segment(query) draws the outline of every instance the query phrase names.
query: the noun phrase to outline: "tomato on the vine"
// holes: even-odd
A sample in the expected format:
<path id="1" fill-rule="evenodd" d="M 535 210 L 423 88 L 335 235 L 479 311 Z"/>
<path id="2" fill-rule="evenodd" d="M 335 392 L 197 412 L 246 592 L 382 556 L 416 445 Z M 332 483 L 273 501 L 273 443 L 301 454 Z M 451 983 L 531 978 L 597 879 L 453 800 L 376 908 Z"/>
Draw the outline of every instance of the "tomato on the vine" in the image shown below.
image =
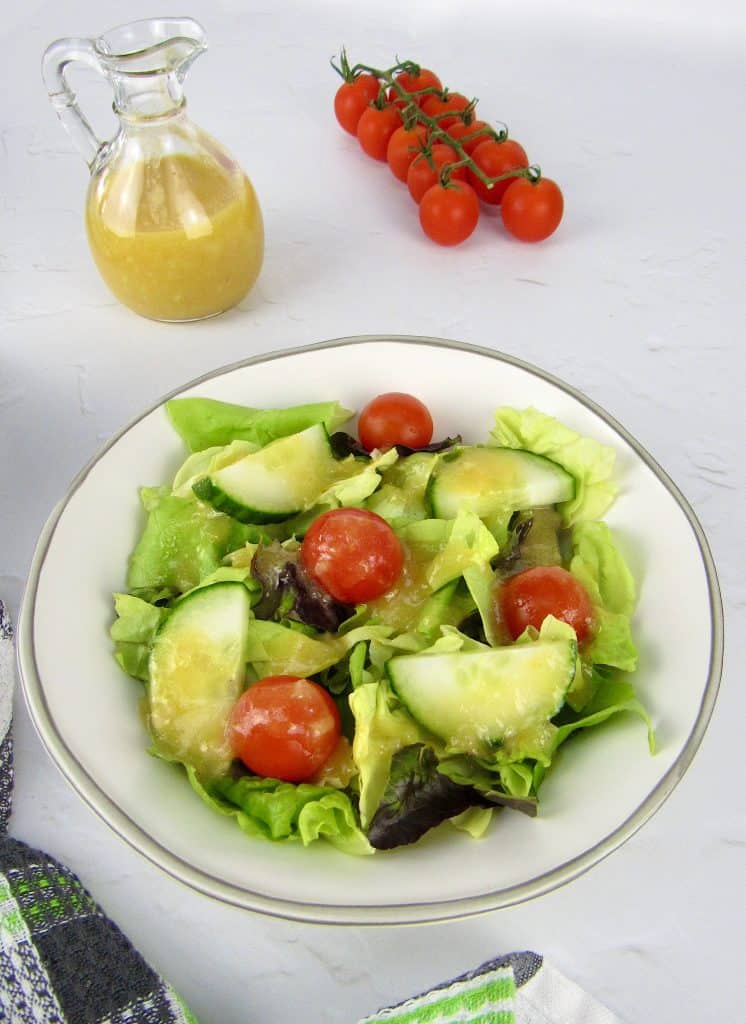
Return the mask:
<path id="1" fill-rule="evenodd" d="M 361 116 L 357 128 L 357 137 L 364 152 L 375 159 L 385 161 L 387 157 L 387 149 L 390 138 L 402 122 L 400 111 L 388 103 L 381 108 L 374 106 L 368 106 Z"/>
<path id="2" fill-rule="evenodd" d="M 337 600 L 344 603 L 355 604 L 375 599 L 390 589 L 401 574 L 404 556 L 400 541 L 386 520 L 374 513 L 359 508 L 337 508 L 324 513 L 314 520 L 305 535 L 300 548 L 301 562 L 314 579 Z"/>
<path id="3" fill-rule="evenodd" d="M 562 219 L 564 204 L 562 192 L 555 182 L 550 179 L 542 177 L 537 181 L 517 179 L 510 184 L 503 197 L 501 210 L 504 226 L 513 236 L 523 241 L 534 242 L 543 240 L 554 232 Z"/>
<path id="4" fill-rule="evenodd" d="M 461 144 L 466 153 L 471 156 L 476 148 L 490 137 L 487 133 L 493 130 L 488 123 L 474 118 L 468 126 L 463 121 L 458 120 L 450 124 L 447 129 L 448 135 Z"/>
<path id="5" fill-rule="evenodd" d="M 290 782 L 301 782 L 310 778 L 320 769 L 336 748 L 341 734 L 340 715 L 335 703 L 326 690 L 311 680 L 294 676 L 282 675 L 264 678 L 251 685 L 238 700 L 232 712 L 229 727 L 230 742 L 235 755 L 255 774 Z"/>
<path id="6" fill-rule="evenodd" d="M 478 199 L 473 189 L 465 181 L 452 181 L 447 185 L 435 184 L 426 192 L 421 201 L 419 211 L 420 222 L 424 232 L 432 240 L 444 246 L 456 245 L 466 240 L 473 232 L 478 222 L 480 212 Z"/>
<path id="7" fill-rule="evenodd" d="M 387 149 L 387 160 L 394 176 L 402 182 L 406 182 L 409 168 L 411 164 L 417 156 L 426 140 L 428 132 L 424 125 L 417 124 L 414 129 L 408 130 L 403 125 L 395 130 L 389 141 Z"/>
<path id="8" fill-rule="evenodd" d="M 585 640 L 592 628 L 592 606 L 585 588 L 571 573 L 559 566 L 537 566 L 509 578 L 499 587 L 496 597 L 498 615 L 514 640 L 530 625 L 539 630 L 546 616 L 550 615 L 573 626 L 580 644 Z"/>
<path id="9" fill-rule="evenodd" d="M 361 74 L 351 82 L 345 82 L 338 88 L 334 101 L 335 114 L 340 125 L 349 133 L 356 135 L 358 123 L 363 113 L 370 103 L 376 99 L 380 88 L 379 80 L 372 75 L 366 74 Z"/>
<path id="10" fill-rule="evenodd" d="M 376 396 L 361 411 L 358 422 L 358 434 L 363 447 L 370 451 L 375 449 L 386 450 L 398 444 L 417 449 L 428 445 L 432 439 L 433 429 L 433 421 L 430 413 L 425 404 L 411 394 L 396 392 L 390 392 Z"/>
<path id="11" fill-rule="evenodd" d="M 407 185 L 410 193 L 415 202 L 419 203 L 427 190 L 437 183 L 439 179 L 439 172 L 444 165 L 458 162 L 459 156 L 453 148 L 445 144 L 437 143 L 431 147 L 431 157 L 436 169 L 432 168 L 424 155 L 417 155 L 409 167 L 407 175 Z M 466 181 L 466 171 L 464 166 L 455 168 L 451 174 L 451 180 Z"/>
<path id="12" fill-rule="evenodd" d="M 428 88 L 433 88 L 442 91 L 442 83 L 434 72 L 426 68 L 420 68 L 420 75 L 414 76 L 406 72 L 402 72 L 396 76 L 396 80 L 403 89 L 410 93 L 415 93 Z M 405 102 L 399 98 L 396 90 L 392 88 L 389 92 L 388 97 L 390 101 L 401 103 Z M 415 98 L 416 103 L 421 106 L 426 96 Z"/>
<path id="13" fill-rule="evenodd" d="M 468 107 L 471 101 L 465 96 L 457 92 L 447 93 L 446 99 L 434 94 L 428 95 L 422 101 L 421 108 L 428 116 L 437 118 L 440 127 L 445 128 L 460 119 L 458 115 Z M 453 111 L 453 116 L 447 117 L 440 116 Z"/>
<path id="14" fill-rule="evenodd" d="M 472 153 L 472 159 L 479 169 L 488 177 L 492 178 L 520 168 L 528 168 L 529 164 L 527 154 L 520 144 L 510 138 L 500 142 L 489 140 L 481 142 Z M 470 167 L 467 178 L 479 197 L 486 203 L 492 205 L 500 204 L 507 189 L 516 179 L 508 178 L 501 182 L 497 182 L 490 188 L 484 184 L 474 171 Z"/>

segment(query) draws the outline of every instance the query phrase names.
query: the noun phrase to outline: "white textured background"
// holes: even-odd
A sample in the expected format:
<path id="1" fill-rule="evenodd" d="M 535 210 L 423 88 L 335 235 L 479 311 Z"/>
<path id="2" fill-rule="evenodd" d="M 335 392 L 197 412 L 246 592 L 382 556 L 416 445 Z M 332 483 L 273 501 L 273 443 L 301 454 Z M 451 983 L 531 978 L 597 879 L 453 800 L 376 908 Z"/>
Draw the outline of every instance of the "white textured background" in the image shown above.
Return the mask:
<path id="1" fill-rule="evenodd" d="M 59 35 L 95 35 L 125 19 L 165 13 L 138 0 L 124 8 L 111 0 L 28 1 L 3 11 L 0 126 L 0 591 L 16 610 L 33 546 L 44 520 L 78 469 L 115 430 L 164 392 L 215 366 L 260 352 L 358 332 L 433 334 L 495 347 L 539 364 L 584 390 L 628 427 L 682 487 L 707 531 L 721 576 L 726 608 L 726 672 L 712 724 L 694 764 L 667 804 L 623 849 L 571 885 L 529 904 L 464 922 L 407 929 L 347 930 L 279 922 L 213 903 L 163 875 L 117 839 L 68 789 L 47 759 L 18 700 L 15 834 L 54 853 L 73 867 L 153 963 L 180 988 L 204 1024 L 253 1024 L 296 1020 L 345 1022 L 503 951 L 534 947 L 628 1021 L 736 1021 L 742 1013 L 744 829 L 743 737 L 746 718 L 744 377 L 746 18 L 741 0 L 617 0 L 416 2 L 193 2 L 187 12 L 204 22 L 212 46 L 192 70 L 187 89 L 192 116 L 238 155 L 254 181 L 265 212 L 268 255 L 259 285 L 240 309 L 210 324 L 170 327 L 141 320 L 112 301 L 88 257 L 82 215 L 87 173 L 46 101 L 38 66 L 44 46 Z M 421 236 L 414 206 L 385 167 L 366 159 L 334 122 L 331 102 L 337 82 L 326 61 L 345 42 L 353 58 L 385 66 L 397 53 L 434 67 L 450 86 L 480 97 L 482 117 L 502 119 L 566 194 L 566 219 L 554 239 L 536 247 L 508 241 L 489 217 L 460 250 L 440 250 Z M 103 135 L 112 127 L 106 85 L 83 72 L 73 79 Z"/>

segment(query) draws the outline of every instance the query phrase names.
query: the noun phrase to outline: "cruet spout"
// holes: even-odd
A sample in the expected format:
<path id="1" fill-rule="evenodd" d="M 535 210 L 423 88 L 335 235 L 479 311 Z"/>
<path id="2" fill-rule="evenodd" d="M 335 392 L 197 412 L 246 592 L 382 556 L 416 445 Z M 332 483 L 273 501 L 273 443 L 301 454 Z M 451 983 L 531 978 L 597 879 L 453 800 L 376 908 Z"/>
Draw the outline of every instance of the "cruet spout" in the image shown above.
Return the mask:
<path id="1" fill-rule="evenodd" d="M 154 18 L 133 22 L 110 30 L 96 40 L 97 47 L 107 72 L 117 75 L 142 75 L 176 74 L 182 82 L 191 63 L 207 48 L 206 35 L 201 25 L 191 18 Z"/>
<path id="2" fill-rule="evenodd" d="M 44 81 L 51 101 L 63 125 L 91 168 L 105 144 L 97 137 L 80 108 L 66 77 L 68 67 L 75 63 L 85 64 L 109 79 L 114 93 L 114 109 L 120 116 L 157 117 L 183 105 L 183 83 L 190 65 L 207 47 L 206 34 L 201 25 L 191 18 L 151 18 L 137 21 L 117 27 L 94 39 L 68 38 L 56 40 L 45 51 L 42 63 Z"/>

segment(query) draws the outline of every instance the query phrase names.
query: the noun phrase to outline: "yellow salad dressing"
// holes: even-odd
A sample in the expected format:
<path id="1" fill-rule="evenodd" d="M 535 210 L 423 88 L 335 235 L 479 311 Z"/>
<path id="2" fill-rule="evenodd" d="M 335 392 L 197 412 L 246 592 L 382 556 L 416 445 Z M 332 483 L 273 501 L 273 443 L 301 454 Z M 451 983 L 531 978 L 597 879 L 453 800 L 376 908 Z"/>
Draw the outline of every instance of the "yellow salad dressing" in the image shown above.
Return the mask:
<path id="1" fill-rule="evenodd" d="M 199 319 L 222 312 L 242 300 L 256 280 L 262 265 L 264 238 L 261 212 L 251 182 L 236 166 L 225 166 L 216 160 L 178 153 L 111 166 L 92 179 L 87 201 L 86 220 L 89 243 L 99 271 L 117 299 L 139 314 L 161 321 Z"/>

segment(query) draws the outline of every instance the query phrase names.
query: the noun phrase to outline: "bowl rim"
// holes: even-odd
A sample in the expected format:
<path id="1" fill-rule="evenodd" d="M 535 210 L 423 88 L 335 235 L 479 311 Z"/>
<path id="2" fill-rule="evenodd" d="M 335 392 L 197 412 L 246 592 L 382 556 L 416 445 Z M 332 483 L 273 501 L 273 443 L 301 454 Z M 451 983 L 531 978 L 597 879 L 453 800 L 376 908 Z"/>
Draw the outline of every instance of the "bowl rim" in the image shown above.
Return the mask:
<path id="1" fill-rule="evenodd" d="M 19 616 L 17 659 L 25 702 L 40 740 L 58 769 L 91 810 L 127 843 L 161 869 L 205 895 L 242 908 L 285 919 L 319 924 L 358 925 L 414 924 L 458 919 L 507 907 L 543 895 L 581 875 L 625 843 L 661 807 L 686 772 L 700 744 L 712 715 L 722 675 L 723 653 L 723 608 L 717 572 L 703 528 L 685 496 L 649 452 L 612 416 L 581 391 L 543 369 L 507 353 L 464 342 L 427 336 L 375 334 L 345 337 L 263 353 L 222 366 L 197 377 L 166 394 L 118 430 L 79 471 L 45 523 L 34 550 Z M 46 556 L 61 514 L 94 467 L 127 432 L 170 399 L 198 385 L 246 367 L 297 355 L 356 345 L 386 342 L 440 348 L 475 354 L 514 366 L 570 395 L 619 434 L 670 493 L 688 521 L 697 542 L 707 580 L 710 616 L 710 649 L 708 673 L 696 719 L 676 760 L 635 810 L 608 835 L 582 853 L 525 882 L 473 896 L 407 904 L 355 905 L 330 905 L 268 896 L 223 880 L 177 856 L 152 837 L 101 790 L 70 749 L 56 725 L 47 704 L 36 659 L 34 623 L 37 591 Z"/>

